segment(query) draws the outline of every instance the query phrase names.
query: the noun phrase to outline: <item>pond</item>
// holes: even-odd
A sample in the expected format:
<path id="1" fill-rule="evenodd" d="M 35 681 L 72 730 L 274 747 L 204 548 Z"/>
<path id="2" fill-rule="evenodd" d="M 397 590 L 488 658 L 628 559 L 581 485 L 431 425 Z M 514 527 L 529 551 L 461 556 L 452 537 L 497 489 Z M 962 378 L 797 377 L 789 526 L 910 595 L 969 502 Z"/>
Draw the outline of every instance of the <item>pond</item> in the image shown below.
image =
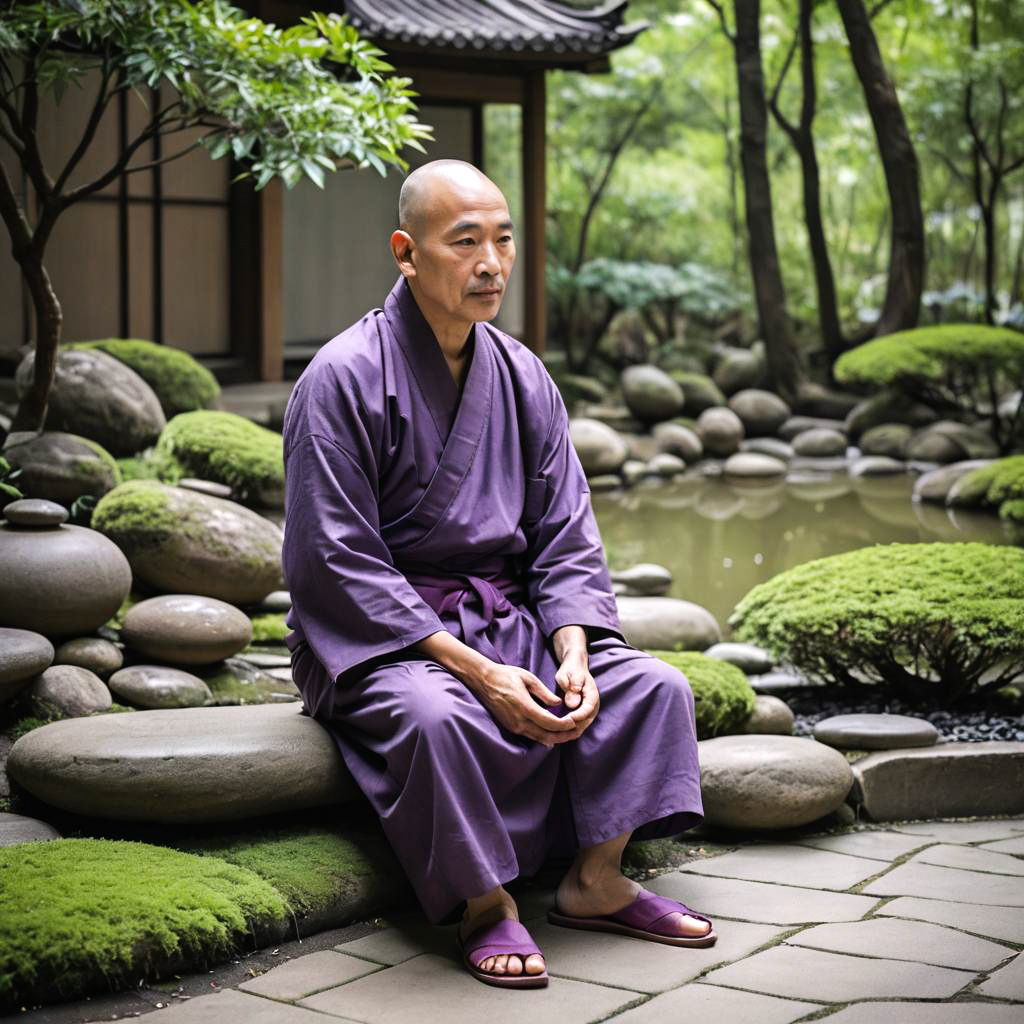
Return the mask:
<path id="1" fill-rule="evenodd" d="M 694 601 L 714 614 L 728 639 L 727 619 L 740 599 L 755 585 L 800 563 L 877 543 L 955 541 L 982 541 L 997 544 L 1012 544 L 1012 534 L 995 515 L 911 501 L 916 475 L 850 478 L 844 472 L 831 475 L 791 474 L 789 481 L 753 482 L 703 476 L 700 465 L 671 481 L 645 480 L 630 490 L 592 494 L 592 501 L 610 567 L 615 571 L 643 561 L 667 566 L 675 578 L 668 596 Z"/>

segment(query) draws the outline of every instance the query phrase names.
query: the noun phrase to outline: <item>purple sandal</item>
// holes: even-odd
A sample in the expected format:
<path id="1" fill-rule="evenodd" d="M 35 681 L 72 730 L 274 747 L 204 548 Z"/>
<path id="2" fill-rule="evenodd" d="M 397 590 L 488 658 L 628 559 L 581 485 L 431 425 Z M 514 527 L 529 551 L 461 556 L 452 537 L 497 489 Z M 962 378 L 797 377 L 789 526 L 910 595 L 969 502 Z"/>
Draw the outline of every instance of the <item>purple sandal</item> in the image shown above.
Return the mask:
<path id="1" fill-rule="evenodd" d="M 707 947 L 715 944 L 717 938 L 710 919 L 693 911 L 680 902 L 642 889 L 633 902 L 620 910 L 611 914 L 588 917 L 579 917 L 563 914 L 552 908 L 548 910 L 547 918 L 550 923 L 565 927 L 625 934 L 642 939 L 680 946 L 695 947 Z M 706 934 L 697 936 L 681 936 L 665 919 L 670 913 L 682 913 L 706 922 L 711 926 Z"/>
<path id="2" fill-rule="evenodd" d="M 477 965 L 489 957 L 506 954 L 519 956 L 523 961 L 531 954 L 543 954 L 521 922 L 510 919 L 503 919 L 476 929 L 467 936 L 464 943 L 457 930 L 456 935 L 464 965 L 470 973 L 483 982 L 500 987 L 523 988 L 547 986 L 549 978 L 547 971 L 536 974 L 498 974 L 482 970 Z"/>

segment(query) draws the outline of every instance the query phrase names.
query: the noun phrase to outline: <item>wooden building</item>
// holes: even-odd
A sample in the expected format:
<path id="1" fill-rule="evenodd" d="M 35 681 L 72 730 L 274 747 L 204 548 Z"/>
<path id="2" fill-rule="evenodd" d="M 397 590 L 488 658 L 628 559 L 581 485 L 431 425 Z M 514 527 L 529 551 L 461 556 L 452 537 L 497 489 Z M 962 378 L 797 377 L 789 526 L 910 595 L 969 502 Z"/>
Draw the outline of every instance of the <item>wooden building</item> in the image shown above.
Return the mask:
<path id="1" fill-rule="evenodd" d="M 48 266 L 64 308 L 64 338 L 143 337 L 186 349 L 212 368 L 224 383 L 282 379 L 288 362 L 294 372 L 320 345 L 382 301 L 396 276 L 387 241 L 395 222 L 400 173 L 347 170 L 328 175 L 324 191 L 305 180 L 288 191 L 277 180 L 258 193 L 247 182 L 230 184 L 237 168 L 200 151 L 114 183 L 65 213 L 48 248 Z M 240 0 L 249 13 L 285 26 L 312 9 L 347 13 L 360 32 L 380 45 L 398 73 L 412 78 L 420 120 L 434 127 L 426 156 L 408 150 L 412 166 L 439 157 L 465 158 L 485 170 L 506 191 L 516 224 L 519 256 L 498 324 L 540 352 L 545 342 L 545 72 L 552 68 L 607 71 L 609 52 L 630 42 L 644 25 L 624 25 L 625 1 L 584 10 L 548 0 L 331 0 L 313 5 L 285 0 Z M 15 266 L 5 252 L 0 257 L 0 349 L 11 349 L 31 340 L 31 311 Z M 106 166 L 142 115 L 135 99 L 122 96 L 105 117 L 91 154 L 78 173 L 84 181 Z M 75 135 L 91 96 L 87 87 L 70 91 L 41 123 L 43 152 L 58 160 Z M 170 142 L 158 140 L 136 160 L 143 164 L 168 151 Z M 175 149 L 192 140 L 181 136 Z"/>

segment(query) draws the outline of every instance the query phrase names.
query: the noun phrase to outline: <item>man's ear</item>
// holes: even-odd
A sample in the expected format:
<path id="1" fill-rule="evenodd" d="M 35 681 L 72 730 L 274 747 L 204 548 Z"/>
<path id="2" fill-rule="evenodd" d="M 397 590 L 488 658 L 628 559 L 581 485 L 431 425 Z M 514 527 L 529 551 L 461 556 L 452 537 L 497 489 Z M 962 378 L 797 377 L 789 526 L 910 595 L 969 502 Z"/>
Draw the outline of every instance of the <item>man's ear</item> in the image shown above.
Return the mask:
<path id="1" fill-rule="evenodd" d="M 405 231 L 398 229 L 393 232 L 390 239 L 390 245 L 393 257 L 401 273 L 407 278 L 414 277 L 416 273 L 414 258 L 415 243 L 410 235 Z"/>

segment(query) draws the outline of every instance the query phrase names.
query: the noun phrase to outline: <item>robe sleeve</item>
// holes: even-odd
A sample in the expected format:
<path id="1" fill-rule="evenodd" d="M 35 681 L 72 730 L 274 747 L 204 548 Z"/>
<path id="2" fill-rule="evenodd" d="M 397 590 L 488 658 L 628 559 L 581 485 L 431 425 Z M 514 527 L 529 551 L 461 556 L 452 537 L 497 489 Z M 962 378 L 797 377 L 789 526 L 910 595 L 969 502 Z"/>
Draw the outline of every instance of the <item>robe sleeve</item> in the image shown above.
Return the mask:
<path id="1" fill-rule="evenodd" d="M 324 436 L 309 433 L 293 442 L 286 454 L 286 522 L 282 557 L 284 572 L 298 622 L 310 648 L 334 681 L 370 659 L 399 650 L 447 627 L 395 567 L 380 531 L 375 485 L 356 457 Z"/>
<path id="2" fill-rule="evenodd" d="M 536 478 L 527 477 L 527 506 L 524 527 L 529 547 L 526 554 L 528 593 L 544 632 L 547 637 L 563 625 L 577 624 L 586 628 L 590 640 L 611 633 L 624 640 L 600 535 L 591 506 L 587 480 L 569 435 L 568 414 L 556 387 L 551 383 L 552 416 L 539 453 Z"/>

